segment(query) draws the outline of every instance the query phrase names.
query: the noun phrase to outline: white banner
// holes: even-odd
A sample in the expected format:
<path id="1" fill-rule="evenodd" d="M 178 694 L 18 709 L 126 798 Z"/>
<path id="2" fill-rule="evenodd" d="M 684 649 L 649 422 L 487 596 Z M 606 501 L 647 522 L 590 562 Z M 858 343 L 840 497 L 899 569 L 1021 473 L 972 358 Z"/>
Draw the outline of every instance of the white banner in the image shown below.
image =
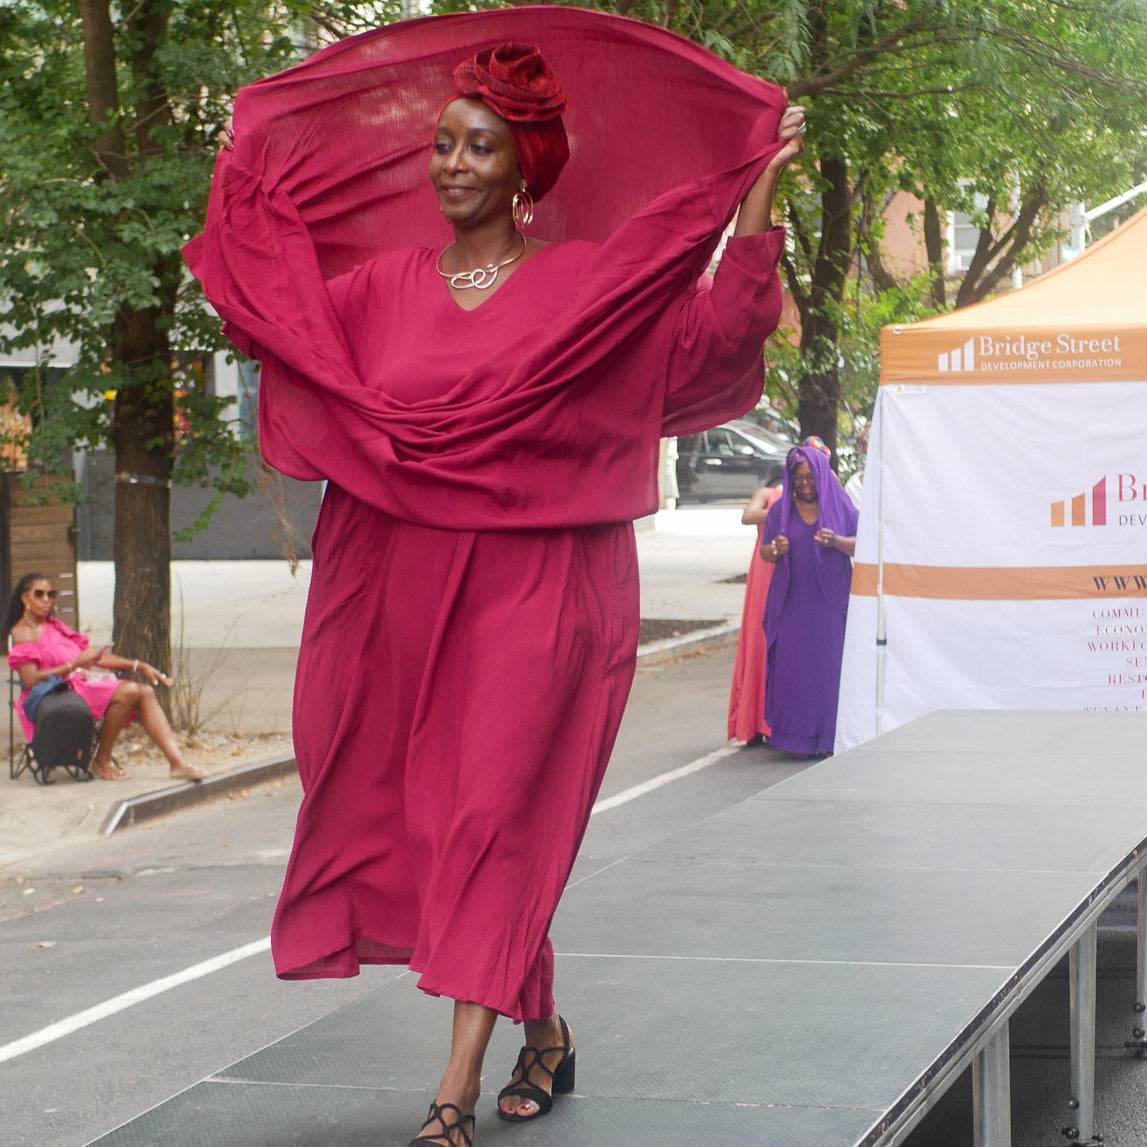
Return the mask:
<path id="1" fill-rule="evenodd" d="M 846 641 L 837 737 L 840 750 L 937 708 L 1147 709 L 1147 382 L 1013 384 L 1009 385 L 887 386 L 881 388 L 869 454 Z"/>

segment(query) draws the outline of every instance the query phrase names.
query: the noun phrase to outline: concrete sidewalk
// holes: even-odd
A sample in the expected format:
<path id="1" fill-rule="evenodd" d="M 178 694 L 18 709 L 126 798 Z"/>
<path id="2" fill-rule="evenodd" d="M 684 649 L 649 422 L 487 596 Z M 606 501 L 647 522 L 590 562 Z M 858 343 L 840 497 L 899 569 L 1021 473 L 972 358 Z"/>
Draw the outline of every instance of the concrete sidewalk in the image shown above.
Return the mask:
<path id="1" fill-rule="evenodd" d="M 286 562 L 267 561 L 173 562 L 173 642 L 186 650 L 191 677 L 202 686 L 202 712 L 210 717 L 205 727 L 221 733 L 288 733 L 295 660 L 302 627 L 311 567 L 309 561 L 301 563 L 293 577 Z M 739 623 L 744 588 L 727 580 L 745 572 L 752 551 L 754 530 L 741 525 L 739 503 L 689 507 L 659 515 L 655 528 L 637 532 L 643 619 L 706 620 Z M 114 574 L 112 563 L 81 563 L 79 588 L 82 624 L 96 642 L 111 639 Z"/>
<path id="2" fill-rule="evenodd" d="M 302 562 L 294 576 L 285 561 L 173 562 L 173 636 L 176 673 L 199 693 L 203 730 L 187 757 L 213 774 L 290 749 L 291 707 L 295 665 L 310 576 L 310 562 Z M 740 503 L 690 507 L 658 515 L 654 528 L 637 531 L 643 619 L 669 619 L 738 624 L 744 589 L 728 580 L 746 572 L 755 531 L 740 524 Z M 35 784 L 27 772 L 15 782 L 0 781 L 0 819 L 6 826 L 0 845 L 0 868 L 80 836 L 95 833 L 115 803 L 165 787 L 167 766 L 144 735 L 133 730 L 121 737 L 117 757 L 132 774 L 127 782 L 78 784 L 64 779 L 46 788 Z M 79 565 L 80 626 L 97 642 L 110 640 L 115 572 L 112 563 L 90 562 Z M 0 743 L 7 747 L 9 713 L 5 704 L 0 719 Z"/>
<path id="3" fill-rule="evenodd" d="M 298 649 L 312 563 L 303 561 L 293 576 L 286 561 L 182 561 L 173 563 L 173 644 L 196 650 Z M 686 507 L 657 515 L 653 528 L 637 531 L 643 618 L 739 619 L 744 588 L 722 583 L 723 579 L 745 573 L 753 547 L 754 529 L 740 525 L 741 504 L 719 504 Z M 82 626 L 97 641 L 111 640 L 114 568 L 111 562 L 80 563 L 79 595 Z"/>

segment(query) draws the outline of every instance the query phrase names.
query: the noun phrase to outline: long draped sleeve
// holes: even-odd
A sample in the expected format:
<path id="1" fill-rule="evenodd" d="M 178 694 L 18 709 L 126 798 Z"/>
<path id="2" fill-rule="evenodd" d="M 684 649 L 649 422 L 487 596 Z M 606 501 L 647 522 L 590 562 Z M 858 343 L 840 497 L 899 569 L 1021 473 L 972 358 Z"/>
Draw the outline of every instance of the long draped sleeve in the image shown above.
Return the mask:
<path id="1" fill-rule="evenodd" d="M 762 350 L 766 338 L 775 330 L 781 314 L 782 296 L 777 267 L 785 240 L 784 228 L 774 227 L 763 233 L 729 239 L 712 281 L 686 296 L 679 305 L 667 368 L 663 432 L 667 435 L 694 433 L 740 415 L 758 402 L 763 388 Z"/>
<path id="2" fill-rule="evenodd" d="M 365 502 L 405 519 L 448 528 L 463 517 L 475 529 L 544 528 L 622 521 L 646 514 L 656 505 L 656 450 L 666 414 L 671 427 L 716 423 L 750 408 L 759 392 L 739 365 L 758 360 L 774 287 L 764 268 L 780 249 L 777 233 L 734 240 L 708 296 L 691 293 L 741 199 L 778 149 L 777 130 L 786 101 L 780 89 L 734 69 L 691 42 L 649 25 L 578 9 L 545 6 L 407 21 L 336 44 L 295 68 L 242 89 L 235 102 L 235 150 L 219 156 L 204 233 L 187 245 L 184 255 L 237 345 L 261 359 L 260 446 L 269 464 L 298 479 L 328 478 Z M 541 205 L 532 233 L 551 242 L 586 240 L 591 246 L 561 314 L 544 327 L 474 348 L 449 395 L 411 402 L 362 383 L 353 339 L 375 320 L 357 312 L 375 258 L 443 246 L 449 237 L 426 179 L 426 148 L 437 112 L 450 95 L 453 65 L 477 49 L 508 40 L 535 42 L 550 60 L 571 99 L 566 119 L 573 154 L 562 180 Z M 665 131 L 691 140 L 689 148 L 664 148 Z M 400 273 L 387 282 L 403 290 Z"/>

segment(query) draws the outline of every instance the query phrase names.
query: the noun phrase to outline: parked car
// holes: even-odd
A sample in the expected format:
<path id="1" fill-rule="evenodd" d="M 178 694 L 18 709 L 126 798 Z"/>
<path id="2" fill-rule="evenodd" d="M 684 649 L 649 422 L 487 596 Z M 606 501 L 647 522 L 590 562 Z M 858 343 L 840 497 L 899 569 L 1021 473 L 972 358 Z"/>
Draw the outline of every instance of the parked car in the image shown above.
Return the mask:
<path id="1" fill-rule="evenodd" d="M 779 480 L 783 473 L 785 459 L 791 443 L 751 422 L 736 420 L 701 433 L 678 438 L 677 474 L 680 499 L 701 501 L 724 498 L 747 498 L 758 486 Z"/>

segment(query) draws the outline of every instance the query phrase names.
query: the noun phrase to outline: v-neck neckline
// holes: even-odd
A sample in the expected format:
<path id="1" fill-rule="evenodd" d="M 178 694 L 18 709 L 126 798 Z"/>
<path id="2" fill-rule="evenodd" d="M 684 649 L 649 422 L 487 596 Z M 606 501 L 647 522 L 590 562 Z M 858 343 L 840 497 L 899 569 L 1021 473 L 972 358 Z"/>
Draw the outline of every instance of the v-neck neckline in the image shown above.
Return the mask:
<path id="1" fill-rule="evenodd" d="M 502 286 L 498 288 L 484 301 L 468 308 L 461 305 L 452 293 L 448 282 L 438 270 L 438 256 L 431 252 L 432 260 L 432 270 L 450 306 L 462 315 L 470 315 L 491 305 L 496 297 L 504 293 L 525 267 L 555 245 L 547 243 L 520 261 L 517 267 L 506 279 Z"/>

